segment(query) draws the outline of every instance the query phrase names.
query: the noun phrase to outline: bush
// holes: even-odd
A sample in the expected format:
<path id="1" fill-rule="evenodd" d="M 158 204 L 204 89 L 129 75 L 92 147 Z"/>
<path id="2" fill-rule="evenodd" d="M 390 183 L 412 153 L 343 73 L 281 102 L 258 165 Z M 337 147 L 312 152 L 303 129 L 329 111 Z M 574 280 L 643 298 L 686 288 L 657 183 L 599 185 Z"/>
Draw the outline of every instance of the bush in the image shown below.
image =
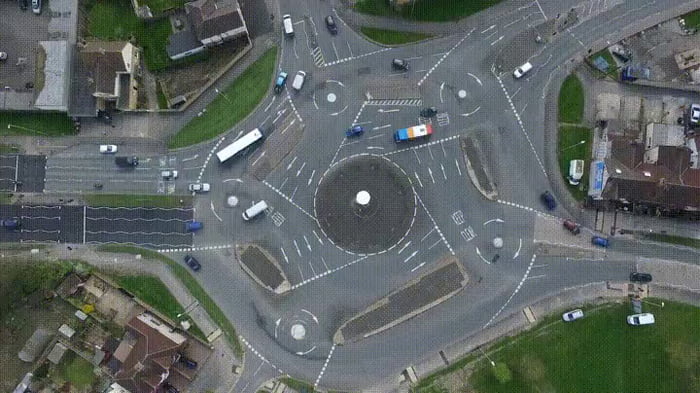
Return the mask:
<path id="1" fill-rule="evenodd" d="M 502 384 L 506 384 L 512 380 L 512 373 L 505 362 L 498 362 L 493 368 L 493 372 L 496 379 Z"/>

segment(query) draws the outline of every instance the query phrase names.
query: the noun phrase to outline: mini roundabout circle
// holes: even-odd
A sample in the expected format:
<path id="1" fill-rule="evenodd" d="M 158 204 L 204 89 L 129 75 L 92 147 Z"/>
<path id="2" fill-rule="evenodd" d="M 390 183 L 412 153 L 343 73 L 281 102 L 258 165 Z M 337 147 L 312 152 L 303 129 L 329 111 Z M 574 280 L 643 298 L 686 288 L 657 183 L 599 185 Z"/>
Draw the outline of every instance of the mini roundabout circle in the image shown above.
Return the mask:
<path id="1" fill-rule="evenodd" d="M 321 84 L 314 92 L 312 99 L 315 107 L 319 110 L 324 112 L 329 115 L 334 116 L 344 112 L 348 106 L 348 100 L 345 93 L 345 87 L 342 82 L 331 80 L 327 80 Z"/>
<path id="2" fill-rule="evenodd" d="M 417 209 L 417 198 L 410 177 L 396 164 L 385 157 L 369 154 L 359 154 L 340 160 L 328 169 L 320 179 L 314 197 L 314 210 L 320 229 L 331 242 L 345 252 L 356 255 L 372 255 L 386 252 L 400 243 L 409 232 L 415 220 Z"/>
<path id="3" fill-rule="evenodd" d="M 303 310 L 288 312 L 275 321 L 274 331 L 275 339 L 284 347 L 291 352 L 299 356 L 304 356 L 312 353 L 324 339 L 317 317 L 309 311 L 302 309 Z"/>

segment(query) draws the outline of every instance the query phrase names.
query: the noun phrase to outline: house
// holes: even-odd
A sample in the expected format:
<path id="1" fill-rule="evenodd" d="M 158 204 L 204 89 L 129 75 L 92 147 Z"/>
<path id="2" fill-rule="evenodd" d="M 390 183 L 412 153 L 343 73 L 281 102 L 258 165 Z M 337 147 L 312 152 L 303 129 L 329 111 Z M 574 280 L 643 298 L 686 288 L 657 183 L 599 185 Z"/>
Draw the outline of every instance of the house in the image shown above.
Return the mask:
<path id="1" fill-rule="evenodd" d="M 188 338 L 151 314 L 145 312 L 136 316 L 127 323 L 124 336 L 106 366 L 109 372 L 114 378 L 114 382 L 132 393 L 151 393 L 166 385 L 171 385 L 179 391 L 184 391 L 195 376 L 196 370 L 188 369 L 178 360 L 182 354 L 202 365 L 212 351 L 197 341 Z"/>
<path id="2" fill-rule="evenodd" d="M 237 39 L 243 39 L 248 42 L 248 31 L 237 0 L 196 0 L 185 4 L 185 13 L 179 13 L 174 17 L 175 25 L 178 30 L 169 37 L 169 42 L 166 49 L 171 60 L 176 60 L 202 52 L 207 48 L 219 45 Z"/>
<path id="3" fill-rule="evenodd" d="M 115 41 L 87 41 L 77 44 L 77 56 L 73 81 L 74 90 L 71 101 L 71 113 L 76 116 L 96 116 L 98 110 L 104 110 L 114 108 L 125 110 L 132 110 L 137 108 L 139 81 L 141 62 L 141 50 L 129 42 Z"/>

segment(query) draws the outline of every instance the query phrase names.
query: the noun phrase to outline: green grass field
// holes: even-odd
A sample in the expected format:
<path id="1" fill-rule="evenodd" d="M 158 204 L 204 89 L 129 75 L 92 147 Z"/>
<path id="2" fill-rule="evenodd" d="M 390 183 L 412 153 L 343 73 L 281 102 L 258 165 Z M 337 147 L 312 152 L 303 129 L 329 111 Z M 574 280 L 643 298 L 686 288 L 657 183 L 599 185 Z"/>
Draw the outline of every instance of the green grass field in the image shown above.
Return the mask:
<path id="1" fill-rule="evenodd" d="M 91 206 L 122 207 L 151 207 L 174 208 L 180 208 L 192 206 L 193 198 L 191 195 L 182 196 L 166 195 L 140 195 L 118 194 L 89 194 L 84 196 L 86 203 Z"/>
<path id="2" fill-rule="evenodd" d="M 682 16 L 686 23 L 686 27 L 689 28 L 700 28 L 700 10 L 696 10 Z"/>
<path id="3" fill-rule="evenodd" d="M 184 308 L 178 302 L 159 278 L 152 276 L 118 276 L 114 277 L 117 284 L 169 318 L 174 321 L 179 321 L 178 314 L 184 313 Z"/>
<path id="4" fill-rule="evenodd" d="M 558 102 L 559 108 L 559 122 L 580 124 L 583 118 L 584 104 L 585 98 L 582 83 L 575 74 L 570 74 L 564 81 L 560 89 Z"/>
<path id="5" fill-rule="evenodd" d="M 169 140 L 169 148 L 180 148 L 209 140 L 225 132 L 242 120 L 258 105 L 267 92 L 274 73 L 277 51 L 277 46 L 269 49 L 243 72 L 234 82 L 225 89 L 211 102 L 207 105 L 205 114 L 194 118 Z"/>
<path id="6" fill-rule="evenodd" d="M 417 0 L 412 4 L 405 5 L 401 12 L 395 12 L 388 4 L 388 0 L 360 0 L 355 4 L 355 9 L 360 12 L 374 15 L 385 16 L 401 16 L 405 18 L 420 21 L 433 21 L 438 22 L 459 20 L 501 2 L 503 0 Z"/>
<path id="7" fill-rule="evenodd" d="M 167 264 L 173 273 L 185 286 L 192 296 L 196 298 L 209 315 L 220 328 L 238 356 L 243 357 L 243 350 L 233 325 L 214 301 L 199 284 L 196 280 L 184 266 L 183 263 L 179 263 L 155 251 L 124 245 L 105 244 L 98 247 L 97 251 L 133 254 L 140 254 L 145 258 L 157 260 L 161 261 Z"/>
<path id="8" fill-rule="evenodd" d="M 378 43 L 388 45 L 398 45 L 410 43 L 423 40 L 431 37 L 431 35 L 422 33 L 408 32 L 389 30 L 366 27 L 361 27 L 361 32 L 370 39 Z"/>
<path id="9" fill-rule="evenodd" d="M 57 136 L 72 135 L 76 133 L 73 122 L 65 113 L 45 112 L 22 112 L 0 111 L 0 136 L 7 135 Z"/>
<path id="10" fill-rule="evenodd" d="M 625 318 L 632 312 L 629 304 L 610 304 L 593 310 L 584 308 L 586 315 L 584 319 L 571 323 L 563 323 L 557 315 L 547 317 L 535 328 L 512 338 L 503 339 L 492 347 L 484 350 L 500 369 L 498 373 L 480 352 L 471 354 L 473 371 L 470 375 L 442 375 L 429 385 L 419 385 L 412 393 L 463 392 L 454 383 L 467 377 L 470 388 L 481 393 L 594 392 L 600 393 L 627 392 L 671 393 L 700 391 L 700 329 L 696 329 L 700 316 L 700 308 L 659 299 L 646 299 L 643 311 L 655 313 L 656 325 L 636 327 L 627 325 Z M 658 307 L 663 300 L 665 307 Z"/>
<path id="11" fill-rule="evenodd" d="M 671 235 L 656 233 L 642 233 L 642 236 L 647 239 L 652 241 L 661 242 L 686 246 L 700 249 L 700 239 L 691 238 L 679 236 Z"/>
<path id="12" fill-rule="evenodd" d="M 163 18 L 150 22 L 145 22 L 136 16 L 129 0 L 118 0 L 104 1 L 90 0 L 86 6 L 89 11 L 88 18 L 88 32 L 93 37 L 106 40 L 127 40 L 134 38 L 138 46 L 142 47 L 144 51 L 144 57 L 149 70 L 154 71 L 161 70 L 169 66 L 171 62 L 165 49 L 171 32 L 171 27 L 168 18 Z"/>
<path id="13" fill-rule="evenodd" d="M 559 129 L 558 143 L 557 152 L 560 171 L 564 178 L 568 177 L 570 161 L 574 159 L 582 159 L 585 161 L 584 168 L 584 173 L 579 186 L 573 186 L 566 182 L 567 186 L 575 199 L 580 201 L 584 200 L 587 194 L 588 184 L 588 176 L 591 153 L 591 149 L 592 133 L 590 129 L 585 127 L 562 125 Z"/>
<path id="14" fill-rule="evenodd" d="M 92 364 L 71 351 L 67 351 L 58 366 L 60 375 L 64 380 L 69 382 L 78 389 L 83 389 L 93 384 L 96 378 L 96 377 L 93 371 L 94 368 Z"/>

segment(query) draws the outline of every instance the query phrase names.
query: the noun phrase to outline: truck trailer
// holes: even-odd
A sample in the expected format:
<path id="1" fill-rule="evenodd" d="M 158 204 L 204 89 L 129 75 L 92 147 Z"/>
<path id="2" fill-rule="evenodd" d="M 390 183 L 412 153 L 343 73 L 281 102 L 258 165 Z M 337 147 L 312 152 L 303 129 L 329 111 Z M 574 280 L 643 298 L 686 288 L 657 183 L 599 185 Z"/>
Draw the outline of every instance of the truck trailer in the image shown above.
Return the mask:
<path id="1" fill-rule="evenodd" d="M 433 133 L 432 125 L 428 124 L 424 124 L 396 130 L 394 134 L 394 138 L 397 143 L 399 142 L 408 141 L 424 137 L 427 137 Z"/>

